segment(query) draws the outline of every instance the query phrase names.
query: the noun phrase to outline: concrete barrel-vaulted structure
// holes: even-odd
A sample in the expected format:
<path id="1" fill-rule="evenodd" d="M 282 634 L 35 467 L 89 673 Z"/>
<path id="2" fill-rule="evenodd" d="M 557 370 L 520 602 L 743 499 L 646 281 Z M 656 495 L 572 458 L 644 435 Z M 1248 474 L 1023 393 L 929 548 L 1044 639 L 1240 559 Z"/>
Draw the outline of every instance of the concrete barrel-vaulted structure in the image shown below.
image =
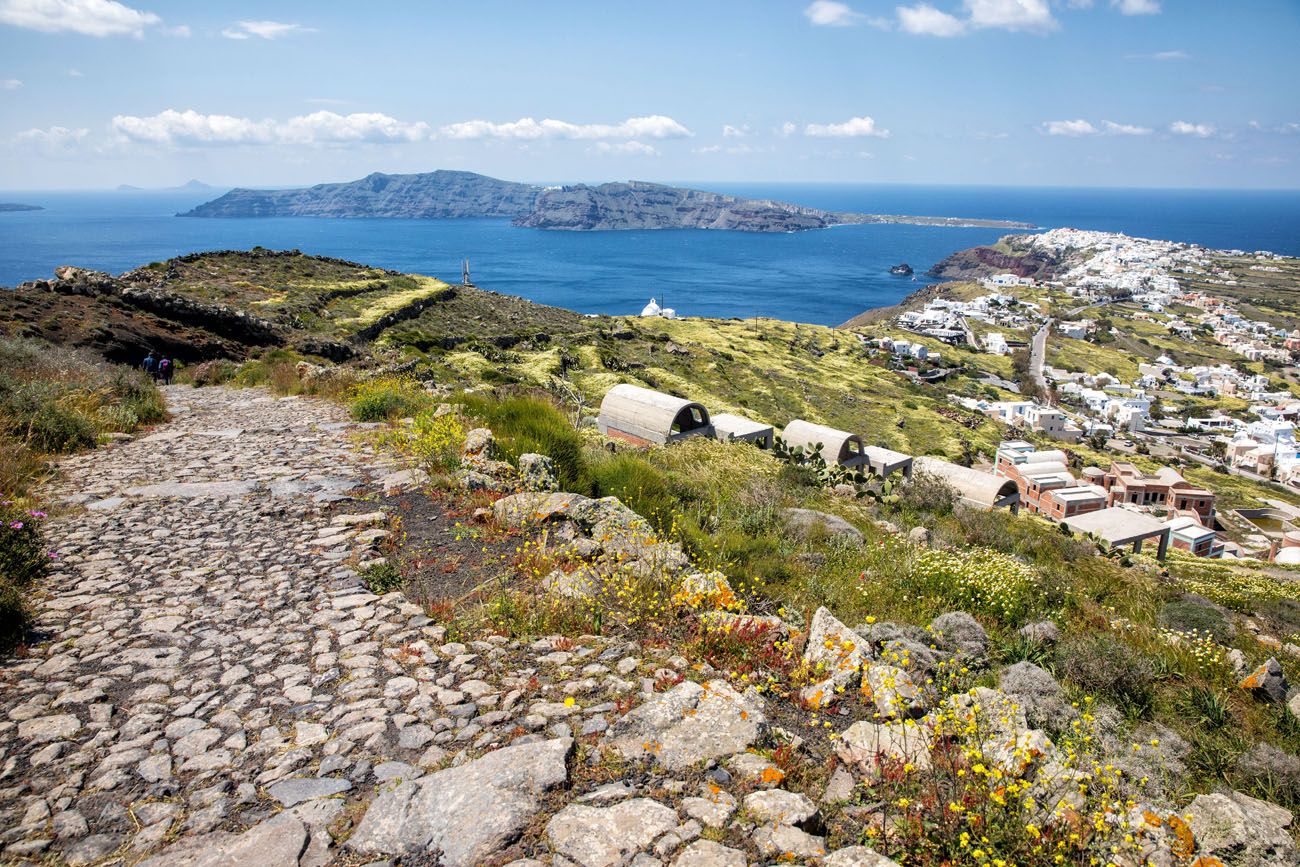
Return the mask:
<path id="1" fill-rule="evenodd" d="M 598 421 L 599 430 L 605 435 L 639 445 L 664 444 L 695 436 L 714 437 L 714 431 L 707 409 L 699 403 L 629 384 L 620 384 L 609 390 L 602 401 Z"/>
<path id="2" fill-rule="evenodd" d="M 782 432 L 782 438 L 789 449 L 800 447 L 810 455 L 820 444 L 820 454 L 828 466 L 840 466 L 850 469 L 869 467 L 869 460 L 863 440 L 857 435 L 822 425 L 798 419 L 791 421 Z"/>
<path id="3" fill-rule="evenodd" d="M 915 459 L 915 468 L 919 471 L 942 480 L 955 490 L 962 502 L 973 507 L 985 509 L 1009 508 L 1013 514 L 1018 513 L 1020 504 L 1019 486 L 1013 479 L 999 476 L 932 457 L 923 456 Z"/>

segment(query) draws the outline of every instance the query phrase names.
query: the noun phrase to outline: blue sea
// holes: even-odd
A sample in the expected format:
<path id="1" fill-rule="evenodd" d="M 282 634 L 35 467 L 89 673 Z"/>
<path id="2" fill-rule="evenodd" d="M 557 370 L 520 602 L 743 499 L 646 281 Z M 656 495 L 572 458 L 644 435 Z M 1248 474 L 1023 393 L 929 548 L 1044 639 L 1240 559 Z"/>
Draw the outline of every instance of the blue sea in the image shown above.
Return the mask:
<path id="1" fill-rule="evenodd" d="M 891 304 L 928 282 L 923 272 L 951 252 L 994 241 L 1007 230 L 870 224 L 782 235 L 705 231 L 552 232 L 513 228 L 506 220 L 244 219 L 184 219 L 173 216 L 217 195 L 191 192 L 0 192 L 0 200 L 42 205 L 44 211 L 0 213 L 0 287 L 49 276 L 56 265 L 71 264 L 115 273 L 191 251 L 253 247 L 290 248 L 459 281 L 462 259 L 470 259 L 473 281 L 481 287 L 587 313 L 633 314 L 654 296 L 684 316 L 762 317 L 835 325 L 869 308 Z M 1143 190 L 879 185 L 693 183 L 695 187 L 845 211 L 1018 220 L 1046 228 L 1068 226 L 1231 248 L 1300 255 L 1300 191 Z M 906 261 L 916 270 L 916 280 L 888 274 L 889 267 Z"/>

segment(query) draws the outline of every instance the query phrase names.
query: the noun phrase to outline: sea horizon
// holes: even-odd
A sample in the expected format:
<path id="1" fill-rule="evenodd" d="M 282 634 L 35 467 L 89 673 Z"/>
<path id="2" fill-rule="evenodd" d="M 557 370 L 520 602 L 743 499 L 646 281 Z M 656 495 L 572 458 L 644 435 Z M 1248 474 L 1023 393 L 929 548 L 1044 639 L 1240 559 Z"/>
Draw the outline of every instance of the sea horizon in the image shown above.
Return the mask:
<path id="1" fill-rule="evenodd" d="M 759 198 L 773 198 L 828 210 L 1027 221 L 1038 230 L 879 224 L 782 234 L 695 230 L 557 232 L 513 227 L 502 219 L 425 220 L 382 218 L 179 218 L 174 215 L 216 197 L 222 189 L 20 193 L 0 190 L 0 199 L 43 206 L 45 210 L 0 214 L 0 287 L 51 276 L 56 266 L 68 264 L 116 273 L 185 253 L 259 246 L 325 255 L 458 282 L 463 259 L 470 259 L 473 282 L 485 288 L 584 313 L 637 314 L 652 296 L 683 315 L 726 318 L 759 316 L 835 326 L 864 311 L 891 305 L 933 280 L 924 273 L 952 252 L 994 242 L 1003 235 L 1068 226 L 1229 249 L 1300 255 L 1300 191 L 1050 187 L 1034 186 L 709 182 L 712 191 Z M 905 262 L 913 267 L 915 279 L 890 275 L 889 267 Z"/>

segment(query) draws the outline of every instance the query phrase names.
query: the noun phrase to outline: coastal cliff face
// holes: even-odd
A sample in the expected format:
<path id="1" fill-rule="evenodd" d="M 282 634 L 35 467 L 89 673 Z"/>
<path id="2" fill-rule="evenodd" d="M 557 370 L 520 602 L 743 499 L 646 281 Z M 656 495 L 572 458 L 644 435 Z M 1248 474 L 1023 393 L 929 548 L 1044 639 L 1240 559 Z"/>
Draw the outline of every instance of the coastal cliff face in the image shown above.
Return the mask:
<path id="1" fill-rule="evenodd" d="M 927 272 L 930 276 L 948 280 L 975 280 L 1000 273 L 1012 273 L 1019 277 L 1041 279 L 1049 279 L 1057 263 L 1053 258 L 1039 251 L 1030 250 L 1023 252 L 1003 252 L 992 247 L 976 247 L 953 253 L 937 263 Z M 1007 238 L 1003 241 L 1014 243 L 1015 238 Z"/>
<path id="2" fill-rule="evenodd" d="M 345 218 L 356 217 L 435 219 L 442 218 L 514 218 L 530 212 L 541 188 L 526 184 L 504 181 L 469 172 L 439 170 L 431 173 L 396 175 L 374 173 L 354 182 L 317 185 L 309 188 L 282 190 L 236 189 L 179 216 L 196 217 L 275 217 L 292 216 Z"/>
<path id="3" fill-rule="evenodd" d="M 534 212 L 514 220 L 514 225 L 532 228 L 572 230 L 656 229 L 721 229 L 761 232 L 785 232 L 827 227 L 843 221 L 830 212 L 772 201 L 745 199 L 733 196 L 642 182 L 602 184 L 598 186 L 578 185 L 546 190 L 538 197 Z"/>

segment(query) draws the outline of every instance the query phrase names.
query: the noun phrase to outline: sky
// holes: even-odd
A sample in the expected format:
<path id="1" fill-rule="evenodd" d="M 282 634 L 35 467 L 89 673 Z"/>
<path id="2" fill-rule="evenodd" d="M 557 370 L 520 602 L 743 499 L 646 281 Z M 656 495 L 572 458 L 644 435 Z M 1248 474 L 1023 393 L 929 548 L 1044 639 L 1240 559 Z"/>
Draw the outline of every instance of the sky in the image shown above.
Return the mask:
<path id="1" fill-rule="evenodd" d="M 653 3 L 570 0 L 371 0 L 367 2 L 184 2 L 169 0 L 0 0 L 0 189 L 167 187 L 195 178 L 217 186 L 289 186 L 359 178 L 369 173 L 465 169 L 514 180 L 549 183 L 635 179 L 671 182 L 838 182 L 1300 189 L 1300 0 L 657 0 Z"/>

